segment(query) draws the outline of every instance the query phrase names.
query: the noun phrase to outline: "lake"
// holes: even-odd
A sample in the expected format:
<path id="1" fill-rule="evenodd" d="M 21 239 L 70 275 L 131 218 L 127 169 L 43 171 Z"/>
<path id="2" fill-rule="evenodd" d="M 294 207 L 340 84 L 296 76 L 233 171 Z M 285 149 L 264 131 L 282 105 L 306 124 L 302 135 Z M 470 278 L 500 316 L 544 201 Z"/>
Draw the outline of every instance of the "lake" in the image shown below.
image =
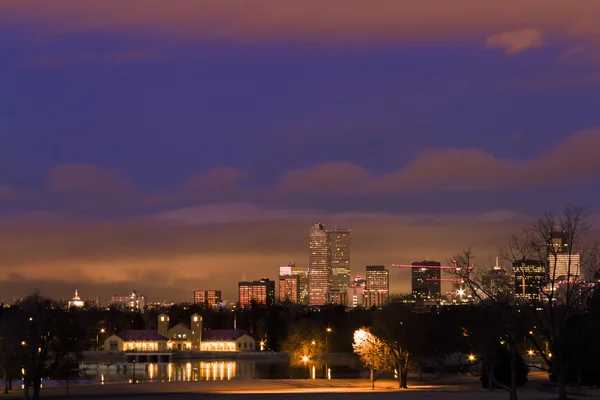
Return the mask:
<path id="1" fill-rule="evenodd" d="M 330 379 L 347 379 L 365 376 L 365 371 L 358 370 L 350 366 L 334 365 L 330 366 L 308 365 L 304 367 L 290 367 L 288 363 L 279 361 L 247 360 L 192 360 L 158 363 L 123 363 L 110 365 L 100 364 L 81 364 L 78 378 L 84 381 L 97 381 L 106 383 L 115 382 L 131 381 L 135 376 L 136 381 L 155 382 L 177 382 L 211 380 L 283 379 L 321 379 L 326 376 Z"/>

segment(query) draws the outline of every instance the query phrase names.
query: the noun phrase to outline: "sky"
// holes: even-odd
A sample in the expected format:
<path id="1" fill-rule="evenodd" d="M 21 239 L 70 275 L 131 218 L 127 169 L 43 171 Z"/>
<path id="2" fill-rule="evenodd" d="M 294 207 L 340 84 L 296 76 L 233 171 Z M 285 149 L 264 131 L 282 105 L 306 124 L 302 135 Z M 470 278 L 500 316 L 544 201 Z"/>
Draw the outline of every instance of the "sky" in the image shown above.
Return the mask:
<path id="1" fill-rule="evenodd" d="M 9 301 L 37 289 L 54 298 L 70 298 L 75 288 L 84 297 L 105 299 L 137 290 L 153 301 L 191 301 L 193 289 L 222 289 L 225 298 L 237 302 L 237 281 L 277 277 L 279 264 L 308 264 L 308 228 L 313 222 L 352 230 L 351 275 L 364 275 L 365 265 L 389 265 L 392 293 L 407 292 L 410 287 L 408 271 L 391 268 L 391 264 L 427 259 L 445 260 L 465 247 L 473 247 L 478 267 L 487 268 L 513 232 L 518 232 L 542 213 L 576 205 L 586 206 L 597 236 L 600 228 L 600 3 L 596 0 L 464 0 L 374 1 L 350 0 L 171 0 L 86 0 L 0 0 L 0 300 Z"/>

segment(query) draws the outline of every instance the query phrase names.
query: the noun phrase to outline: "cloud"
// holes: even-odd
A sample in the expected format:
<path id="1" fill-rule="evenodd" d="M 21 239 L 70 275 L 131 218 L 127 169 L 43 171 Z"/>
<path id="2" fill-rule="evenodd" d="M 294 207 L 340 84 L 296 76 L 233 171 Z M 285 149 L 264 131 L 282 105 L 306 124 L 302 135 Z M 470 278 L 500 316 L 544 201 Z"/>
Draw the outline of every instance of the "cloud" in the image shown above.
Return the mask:
<path id="1" fill-rule="evenodd" d="M 284 0 L 259 0 L 251 2 L 243 0 L 174 0 L 167 4 L 160 0 L 132 0 L 125 2 L 114 0 L 89 0 L 84 2 L 72 0 L 32 0 L 25 2 L 18 0 L 4 0 L 0 5 L 5 23 L 31 27 L 58 34 L 78 32 L 124 32 L 134 34 L 156 33 L 179 39 L 219 39 L 239 41 L 266 40 L 297 40 L 314 42 L 367 41 L 371 42 L 426 41 L 477 40 L 494 32 L 502 32 L 520 25 L 532 26 L 562 34 L 583 22 L 593 26 L 600 18 L 600 4 L 595 0 L 575 0 L 567 3 L 563 0 L 493 0 L 488 1 L 472 0 L 426 0 L 407 2 L 392 0 L 377 0 L 366 3 L 362 0 L 332 0 L 310 1 Z"/>
<path id="2" fill-rule="evenodd" d="M 486 47 L 491 48 L 503 48 L 507 55 L 513 55 L 521 52 L 527 49 L 541 47 L 542 45 L 542 34 L 539 30 L 531 28 L 505 32 L 488 37 L 485 42 Z"/>
<path id="3" fill-rule="evenodd" d="M 10 201 L 15 200 L 18 196 L 18 192 L 14 189 L 10 188 L 12 187 L 0 185 L 0 201 Z"/>
<path id="4" fill-rule="evenodd" d="M 315 190 L 322 193 L 324 191 L 342 194 L 343 193 L 353 192 L 357 184 L 364 184 L 369 177 L 369 172 L 364 168 L 354 164 L 346 162 L 337 162 L 317 165 L 301 170 L 287 171 L 283 173 L 279 183 L 279 189 L 285 192 L 303 192 L 307 194 Z"/>
<path id="5" fill-rule="evenodd" d="M 339 213 L 324 213 L 319 211 L 268 208 L 246 203 L 194 207 L 143 218 L 102 220 L 94 219 L 14 220 L 0 225 L 0 285 L 3 299 L 24 295 L 36 287 L 57 298 L 71 296 L 70 289 L 86 287 L 86 296 L 107 298 L 119 290 L 127 291 L 135 289 L 161 297 L 157 300 L 188 300 L 193 289 L 203 288 L 209 281 L 211 286 L 224 291 L 226 299 L 237 300 L 236 282 L 243 278 L 255 279 L 265 276 L 275 279 L 280 264 L 294 261 L 300 265 L 308 263 L 307 242 L 308 226 L 315 221 L 323 221 L 327 225 L 352 228 L 352 274 L 364 274 L 364 265 L 402 263 L 427 257 L 442 260 L 465 246 L 474 246 L 481 263 L 485 265 L 487 258 L 495 255 L 497 247 L 503 243 L 509 232 L 520 229 L 529 219 L 524 215 L 500 210 L 482 213 L 439 214 Z M 408 290 L 408 277 L 404 271 L 394 270 L 392 274 L 392 287 L 395 292 Z"/>
<path id="6" fill-rule="evenodd" d="M 454 148 L 430 149 L 419 155 L 416 159 L 397 171 L 377 175 L 370 174 L 360 166 L 347 163 L 325 164 L 283 174 L 278 188 L 291 193 L 306 193 L 310 189 L 310 195 L 328 194 L 383 195 L 393 193 L 449 191 L 469 190 L 471 191 L 531 188 L 563 187 L 596 179 L 600 166 L 600 159 L 595 155 L 600 146 L 600 129 L 593 129 L 575 134 L 535 158 L 523 161 L 497 157 L 481 149 L 469 148 L 464 149 Z"/>
<path id="7" fill-rule="evenodd" d="M 248 172 L 238 168 L 224 166 L 220 166 L 203 172 L 193 176 L 186 182 L 185 189 L 189 191 L 225 191 L 237 188 L 240 183 L 248 177 Z"/>
<path id="8" fill-rule="evenodd" d="M 50 189 L 58 191 L 89 191 L 96 192 L 100 191 L 121 192 L 128 192 L 132 190 L 132 184 L 122 177 L 119 173 L 99 167 L 95 165 L 85 164 L 65 164 L 52 167 L 47 171 L 46 175 Z"/>
<path id="9" fill-rule="evenodd" d="M 34 68 L 51 68 L 90 63 L 132 62 L 150 58 L 150 54 L 142 50 L 130 50 L 121 52 L 105 53 L 74 53 L 48 54 L 35 58 L 27 63 L 28 66 Z"/>

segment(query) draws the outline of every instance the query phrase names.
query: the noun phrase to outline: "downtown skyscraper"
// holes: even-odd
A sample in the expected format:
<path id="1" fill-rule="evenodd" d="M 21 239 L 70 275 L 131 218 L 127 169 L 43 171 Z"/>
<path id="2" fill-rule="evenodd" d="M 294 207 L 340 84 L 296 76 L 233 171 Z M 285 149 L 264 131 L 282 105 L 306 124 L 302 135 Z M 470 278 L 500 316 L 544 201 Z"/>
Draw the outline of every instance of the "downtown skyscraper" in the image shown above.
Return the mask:
<path id="1" fill-rule="evenodd" d="M 322 305 L 326 304 L 331 286 L 331 262 L 330 241 L 329 236 L 325 230 L 324 225 L 320 223 L 312 224 L 309 231 L 309 305 Z"/>
<path id="2" fill-rule="evenodd" d="M 332 294 L 343 294 L 345 295 L 350 283 L 350 229 L 341 229 L 325 230 L 324 224 L 316 223 L 311 226 L 309 232 L 309 305 L 325 305 Z"/>
<path id="3" fill-rule="evenodd" d="M 346 292 L 350 284 L 350 229 L 334 229 L 332 230 L 326 230 L 329 237 L 331 268 L 331 286 L 330 290 L 335 291 Z"/>

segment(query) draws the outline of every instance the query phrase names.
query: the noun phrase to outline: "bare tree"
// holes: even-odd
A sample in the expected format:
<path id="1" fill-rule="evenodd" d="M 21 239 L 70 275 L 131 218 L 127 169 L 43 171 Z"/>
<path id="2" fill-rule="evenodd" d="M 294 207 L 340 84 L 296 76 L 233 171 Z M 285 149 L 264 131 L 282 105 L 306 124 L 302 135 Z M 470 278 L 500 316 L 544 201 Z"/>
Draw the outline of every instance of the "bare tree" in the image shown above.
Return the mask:
<path id="1" fill-rule="evenodd" d="M 577 339 L 571 322 L 585 312 L 586 302 L 593 288 L 581 280 L 582 256 L 577 250 L 584 248 L 584 238 L 591 227 L 583 207 L 568 207 L 560 214 L 546 213 L 536 220 L 531 228 L 511 237 L 507 249 L 502 251 L 503 257 L 521 269 L 530 258 L 546 264 L 546 284 L 539 292 L 537 297 L 526 299 L 520 293 L 516 293 L 518 306 L 522 314 L 528 316 L 532 324 L 525 331 L 526 340 L 535 348 L 543 360 L 547 371 L 558 384 L 558 399 L 567 400 L 567 385 L 582 351 L 582 347 Z M 583 266 L 594 269 L 598 266 L 597 246 L 592 246 L 585 256 Z M 525 281 L 525 272 L 520 275 Z"/>
<path id="2" fill-rule="evenodd" d="M 498 387 L 507 391 L 511 400 L 517 400 L 518 396 L 517 389 L 518 384 L 517 369 L 519 358 L 519 353 L 522 349 L 522 340 L 523 336 L 522 317 L 518 308 L 514 305 L 509 280 L 501 276 L 494 276 L 494 285 L 489 284 L 491 278 L 486 277 L 486 272 L 476 269 L 472 270 L 474 259 L 474 251 L 469 248 L 451 258 L 456 261 L 456 268 L 453 272 L 468 288 L 476 303 L 480 315 L 473 329 L 465 335 L 472 344 L 478 347 L 483 355 L 483 366 L 490 381 L 489 388 Z M 499 352 L 508 352 L 509 360 L 510 378 L 508 384 L 499 380 L 495 368 Z M 472 330 L 479 331 L 478 334 Z"/>
<path id="3" fill-rule="evenodd" d="M 32 400 L 40 399 L 41 382 L 44 377 L 52 377 L 62 364 L 69 360 L 71 355 L 80 350 L 81 336 L 72 314 L 60 309 L 57 304 L 42 296 L 37 290 L 22 301 L 21 308 L 24 340 L 23 345 L 25 353 L 24 368 L 24 398 L 29 399 L 29 389 L 32 388 Z"/>

